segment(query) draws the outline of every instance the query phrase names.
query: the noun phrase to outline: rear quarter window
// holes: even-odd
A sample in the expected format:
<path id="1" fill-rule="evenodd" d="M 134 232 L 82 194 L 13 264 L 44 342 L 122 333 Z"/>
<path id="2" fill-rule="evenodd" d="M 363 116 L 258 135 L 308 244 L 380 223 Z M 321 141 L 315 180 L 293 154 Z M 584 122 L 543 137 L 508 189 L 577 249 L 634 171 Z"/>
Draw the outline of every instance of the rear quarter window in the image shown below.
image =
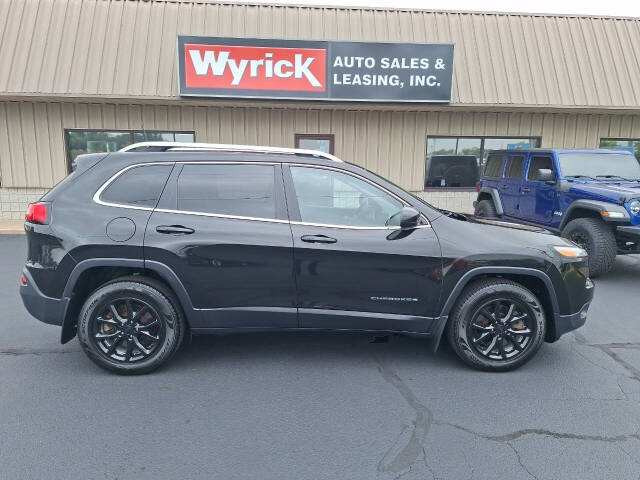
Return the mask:
<path id="1" fill-rule="evenodd" d="M 502 169 L 504 161 L 504 155 L 489 155 L 484 171 L 484 177 L 493 178 L 500 178 L 502 175 Z"/>
<path id="2" fill-rule="evenodd" d="M 120 175 L 111 183 L 107 187 L 100 196 L 100 200 L 104 202 L 128 206 L 154 208 L 157 203 L 172 168 L 172 165 L 145 165 L 134 167 L 124 172 Z"/>

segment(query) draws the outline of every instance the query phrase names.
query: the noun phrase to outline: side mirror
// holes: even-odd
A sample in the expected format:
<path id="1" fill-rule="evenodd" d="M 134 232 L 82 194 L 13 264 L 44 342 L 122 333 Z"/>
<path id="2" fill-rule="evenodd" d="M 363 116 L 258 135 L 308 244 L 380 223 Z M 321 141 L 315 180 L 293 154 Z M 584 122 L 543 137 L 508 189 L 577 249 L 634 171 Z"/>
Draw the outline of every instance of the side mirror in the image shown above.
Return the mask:
<path id="1" fill-rule="evenodd" d="M 549 184 L 554 184 L 555 182 L 553 171 L 550 169 L 542 169 L 538 170 L 537 180 L 540 181 L 545 182 Z"/>
<path id="2" fill-rule="evenodd" d="M 417 227 L 419 223 L 420 219 L 420 212 L 414 208 L 410 207 L 404 207 L 401 212 L 400 224 L 400 228 L 403 230 L 413 229 Z"/>

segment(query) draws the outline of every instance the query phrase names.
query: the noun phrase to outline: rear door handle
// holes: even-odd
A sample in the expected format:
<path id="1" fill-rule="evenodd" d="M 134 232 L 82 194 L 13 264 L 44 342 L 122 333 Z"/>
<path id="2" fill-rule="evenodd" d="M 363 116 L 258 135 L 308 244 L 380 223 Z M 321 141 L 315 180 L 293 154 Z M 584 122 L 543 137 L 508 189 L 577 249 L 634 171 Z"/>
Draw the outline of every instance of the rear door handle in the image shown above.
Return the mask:
<path id="1" fill-rule="evenodd" d="M 524 187 L 524 189 L 523 187 L 521 191 L 524 195 L 524 193 L 529 193 L 531 191 L 530 188 Z"/>
<path id="2" fill-rule="evenodd" d="M 317 243 L 332 244 L 337 242 L 337 239 L 323 235 L 305 235 L 301 237 L 302 242 L 313 243 Z"/>
<path id="3" fill-rule="evenodd" d="M 195 230 L 191 228 L 185 227 L 181 225 L 161 225 L 156 227 L 156 231 L 161 234 L 169 234 L 178 235 L 191 234 L 195 232 Z"/>
<path id="4" fill-rule="evenodd" d="M 501 187 L 504 191 L 505 190 L 509 188 L 509 185 L 508 184 L 505 184 L 501 185 Z"/>

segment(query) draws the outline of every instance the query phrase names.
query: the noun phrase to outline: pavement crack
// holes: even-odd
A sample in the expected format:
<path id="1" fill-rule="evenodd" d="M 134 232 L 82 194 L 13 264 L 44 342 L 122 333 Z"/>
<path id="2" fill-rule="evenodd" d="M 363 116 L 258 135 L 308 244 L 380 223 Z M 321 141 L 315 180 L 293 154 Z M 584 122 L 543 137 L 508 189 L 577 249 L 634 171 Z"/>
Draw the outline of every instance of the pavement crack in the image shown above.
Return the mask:
<path id="1" fill-rule="evenodd" d="M 410 437 L 404 446 L 396 453 L 398 445 L 406 435 L 401 434 L 394 444 L 383 457 L 378 465 L 378 471 L 385 472 L 400 473 L 411 467 L 422 454 L 427 466 L 426 453 L 423 447 L 424 440 L 434 420 L 432 412 L 418 400 L 414 393 L 390 366 L 385 363 L 381 356 L 372 354 L 379 371 L 386 382 L 393 386 L 415 412 L 415 418 L 412 424 Z"/>
<path id="2" fill-rule="evenodd" d="M 535 428 L 523 429 L 506 434 L 500 435 L 491 435 L 479 433 L 463 426 L 451 423 L 444 423 L 435 421 L 436 425 L 445 425 L 465 432 L 480 438 L 501 443 L 508 443 L 524 436 L 533 435 L 550 437 L 556 439 L 565 439 L 606 442 L 612 443 L 621 442 L 625 442 L 629 440 L 640 440 L 640 432 L 636 432 L 632 434 L 625 434 L 612 436 L 588 435 L 560 432 L 555 432 L 551 430 Z"/>
<path id="3" fill-rule="evenodd" d="M 536 476 L 525 466 L 523 462 L 520 454 L 514 445 L 510 442 L 506 442 L 506 443 L 516 456 L 518 462 L 521 468 L 530 476 L 536 480 L 538 480 Z"/>
<path id="4" fill-rule="evenodd" d="M 40 356 L 40 355 L 57 354 L 78 353 L 82 351 L 79 349 L 41 349 L 19 348 L 8 348 L 6 349 L 0 349 L 0 356 L 14 356 L 31 355 Z"/>

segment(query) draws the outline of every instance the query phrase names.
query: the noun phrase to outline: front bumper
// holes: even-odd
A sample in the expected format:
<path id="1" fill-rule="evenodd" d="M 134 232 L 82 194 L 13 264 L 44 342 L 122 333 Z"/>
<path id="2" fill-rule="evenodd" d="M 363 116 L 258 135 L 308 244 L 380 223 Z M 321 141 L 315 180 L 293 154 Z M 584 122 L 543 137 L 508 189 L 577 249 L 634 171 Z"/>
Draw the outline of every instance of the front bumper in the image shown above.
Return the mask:
<path id="1" fill-rule="evenodd" d="M 640 226 L 616 226 L 616 232 L 620 235 L 634 240 L 631 241 L 640 242 Z"/>
<path id="2" fill-rule="evenodd" d="M 554 341 L 560 338 L 564 334 L 574 330 L 584 325 L 587 318 L 587 312 L 591 302 L 590 300 L 576 313 L 565 315 L 557 315 L 556 320 L 555 337 Z"/>
<path id="3" fill-rule="evenodd" d="M 27 280 L 27 285 L 20 285 L 20 294 L 25 307 L 30 314 L 37 319 L 45 323 L 55 325 L 61 326 L 65 317 L 69 302 L 69 298 L 64 297 L 59 299 L 46 296 L 39 290 L 28 270 L 24 269 L 23 274 Z"/>

